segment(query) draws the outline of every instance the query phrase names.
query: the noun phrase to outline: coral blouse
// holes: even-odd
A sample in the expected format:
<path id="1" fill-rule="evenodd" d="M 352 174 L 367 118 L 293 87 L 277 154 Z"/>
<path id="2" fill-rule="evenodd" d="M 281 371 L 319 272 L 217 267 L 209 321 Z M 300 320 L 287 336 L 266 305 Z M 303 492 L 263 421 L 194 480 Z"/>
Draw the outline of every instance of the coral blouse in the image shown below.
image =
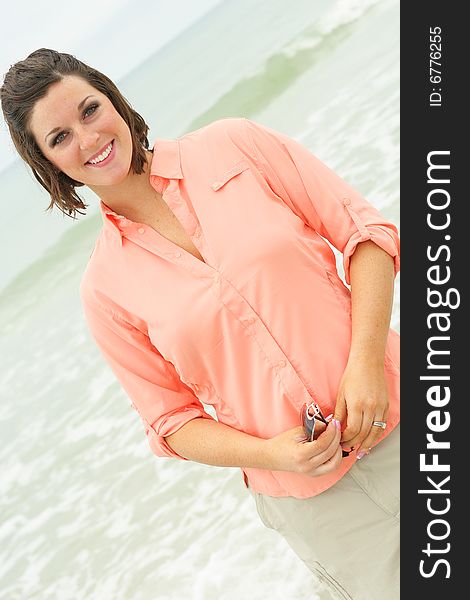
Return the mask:
<path id="1" fill-rule="evenodd" d="M 325 239 L 342 253 L 345 277 L 349 285 L 349 260 L 359 242 L 371 240 L 395 259 L 395 275 L 399 269 L 399 241 L 397 227 L 382 216 L 372 205 L 297 141 L 287 136 L 245 118 L 224 118 L 174 140 L 156 138 L 149 182 L 163 197 L 206 262 L 202 261 L 148 226 L 125 219 L 100 202 L 103 224 L 80 285 L 81 302 L 92 336 L 143 421 L 151 451 L 158 456 L 184 459 L 172 450 L 164 439 L 193 418 L 215 418 L 203 408 L 212 405 L 219 422 L 265 440 L 300 424 L 299 409 L 304 402 L 317 401 L 326 416 L 334 411 L 339 384 L 348 360 L 351 338 L 351 294 L 338 275 L 335 255 Z M 262 494 L 303 498 L 317 495 L 340 479 L 355 462 L 353 454 L 334 472 L 315 478 L 290 472 L 243 468 L 245 485 Z M 388 424 L 381 440 L 399 423 L 399 334 L 390 328 L 384 366 L 390 401 Z"/>

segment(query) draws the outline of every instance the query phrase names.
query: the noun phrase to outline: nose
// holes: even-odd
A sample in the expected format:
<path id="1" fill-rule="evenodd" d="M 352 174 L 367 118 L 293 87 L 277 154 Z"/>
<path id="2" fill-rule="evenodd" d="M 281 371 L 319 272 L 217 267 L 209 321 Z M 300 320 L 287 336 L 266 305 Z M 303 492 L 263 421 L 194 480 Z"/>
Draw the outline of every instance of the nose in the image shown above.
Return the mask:
<path id="1" fill-rule="evenodd" d="M 78 132 L 80 148 L 83 150 L 96 149 L 97 143 L 99 136 L 98 132 L 83 129 Z"/>

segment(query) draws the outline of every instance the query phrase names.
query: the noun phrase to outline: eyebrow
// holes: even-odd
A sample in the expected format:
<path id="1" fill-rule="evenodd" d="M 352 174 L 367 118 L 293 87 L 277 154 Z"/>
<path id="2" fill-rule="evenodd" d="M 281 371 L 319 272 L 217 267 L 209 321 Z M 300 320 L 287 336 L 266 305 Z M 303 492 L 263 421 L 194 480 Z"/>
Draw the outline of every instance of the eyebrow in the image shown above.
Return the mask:
<path id="1" fill-rule="evenodd" d="M 93 96 L 94 95 L 89 95 L 83 99 L 79 104 L 77 108 L 77 111 L 80 111 L 83 107 L 87 100 Z M 46 141 L 49 136 L 54 133 L 61 130 L 63 128 L 59 127 L 57 127 L 53 129 L 45 136 L 44 140 Z"/>

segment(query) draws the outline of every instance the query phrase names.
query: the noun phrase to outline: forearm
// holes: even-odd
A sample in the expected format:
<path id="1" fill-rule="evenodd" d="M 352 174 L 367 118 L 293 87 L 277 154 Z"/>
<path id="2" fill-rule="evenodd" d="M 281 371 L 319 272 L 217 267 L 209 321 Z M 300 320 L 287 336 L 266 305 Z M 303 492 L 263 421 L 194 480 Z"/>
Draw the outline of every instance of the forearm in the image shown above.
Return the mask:
<path id="1" fill-rule="evenodd" d="M 266 450 L 266 440 L 239 431 L 219 422 L 207 419 L 195 418 L 184 425 L 175 433 L 165 437 L 168 444 L 175 452 L 186 459 L 215 466 L 257 468 L 268 469 L 272 468 L 271 460 Z"/>
<path id="2" fill-rule="evenodd" d="M 394 265 L 393 258 L 372 241 L 359 243 L 350 260 L 350 270 L 352 313 L 352 336 L 349 357 L 349 362 L 363 360 L 379 365 L 383 365 L 393 303 L 394 277 Z"/>

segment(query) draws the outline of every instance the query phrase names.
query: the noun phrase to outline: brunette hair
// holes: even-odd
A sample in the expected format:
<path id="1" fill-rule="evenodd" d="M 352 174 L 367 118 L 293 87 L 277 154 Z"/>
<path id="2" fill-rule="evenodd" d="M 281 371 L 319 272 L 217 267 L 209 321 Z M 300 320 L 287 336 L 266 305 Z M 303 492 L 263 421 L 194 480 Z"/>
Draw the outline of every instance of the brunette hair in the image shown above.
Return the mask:
<path id="1" fill-rule="evenodd" d="M 143 173 L 146 160 L 145 149 L 149 149 L 148 134 L 148 126 L 142 117 L 134 110 L 115 85 L 108 77 L 69 54 L 42 48 L 31 53 L 27 58 L 12 65 L 6 74 L 0 92 L 3 115 L 18 154 L 28 164 L 37 180 L 50 194 L 51 201 L 46 210 L 51 210 L 55 204 L 65 214 L 75 219 L 78 213 L 83 214 L 87 206 L 74 189 L 85 184 L 74 180 L 58 170 L 43 154 L 39 148 L 29 127 L 31 115 L 35 103 L 46 95 L 50 86 L 68 76 L 72 75 L 81 77 L 96 89 L 107 96 L 116 110 L 127 124 L 131 132 L 133 149 L 131 167 L 136 174 Z"/>

